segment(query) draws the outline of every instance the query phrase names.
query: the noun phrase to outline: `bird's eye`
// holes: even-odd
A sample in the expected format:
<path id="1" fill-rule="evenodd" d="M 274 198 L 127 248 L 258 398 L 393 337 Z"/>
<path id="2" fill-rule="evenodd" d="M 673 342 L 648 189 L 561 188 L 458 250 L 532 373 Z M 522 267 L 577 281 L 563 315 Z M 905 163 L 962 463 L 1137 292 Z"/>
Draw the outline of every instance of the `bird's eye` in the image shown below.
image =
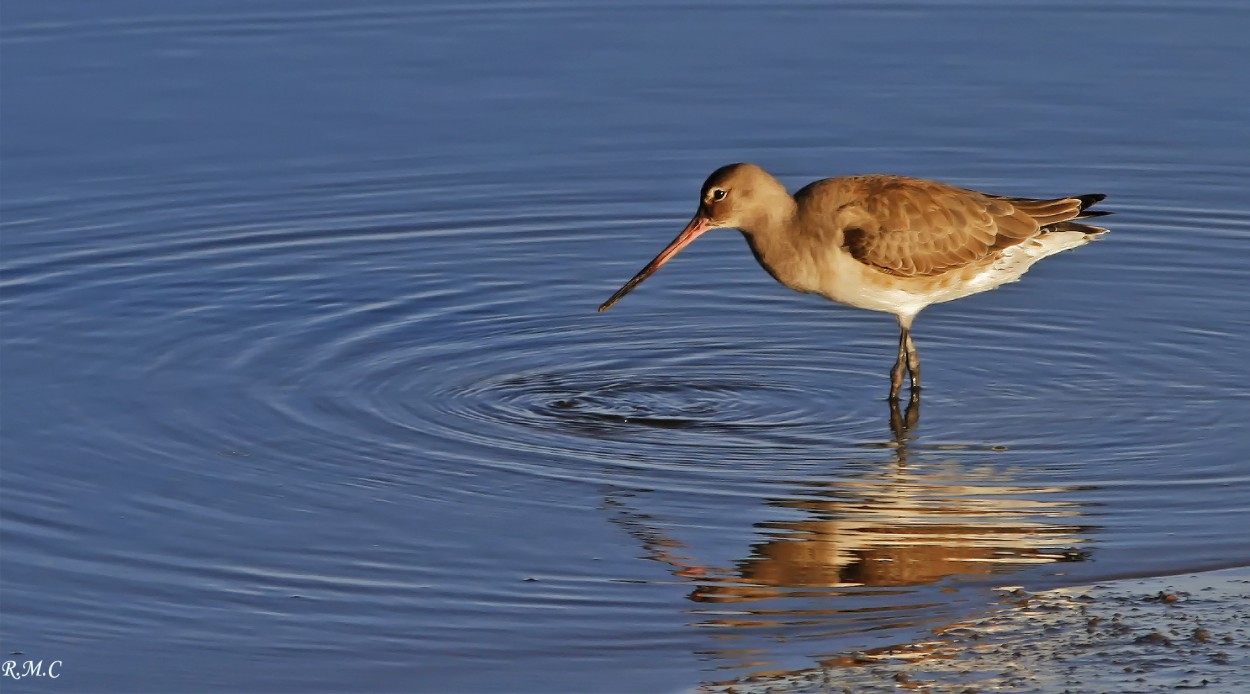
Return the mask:
<path id="1" fill-rule="evenodd" d="M 725 198 L 727 193 L 725 189 L 714 189 L 712 196 L 713 201 L 719 201 Z"/>

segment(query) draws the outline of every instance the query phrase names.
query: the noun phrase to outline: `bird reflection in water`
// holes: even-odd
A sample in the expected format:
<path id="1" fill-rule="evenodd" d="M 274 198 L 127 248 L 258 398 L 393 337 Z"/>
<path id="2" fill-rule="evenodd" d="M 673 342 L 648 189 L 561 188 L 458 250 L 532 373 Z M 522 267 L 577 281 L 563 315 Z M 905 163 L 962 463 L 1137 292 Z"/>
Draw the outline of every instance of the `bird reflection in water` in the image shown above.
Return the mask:
<path id="1" fill-rule="evenodd" d="M 1069 488 L 1027 488 L 1010 485 L 1011 472 L 995 465 L 969 463 L 993 450 L 987 446 L 919 446 L 915 440 L 920 414 L 920 399 L 914 396 L 905 408 L 890 402 L 891 440 L 864 447 L 892 451 L 891 460 L 885 465 L 846 460 L 831 464 L 843 469 L 841 476 L 786 483 L 787 493 L 764 501 L 786 519 L 754 524 L 762 539 L 752 545 L 748 556 L 729 567 L 699 562 L 697 549 L 670 537 L 656 518 L 636 511 L 636 493 L 620 492 L 607 499 L 614 520 L 644 546 L 647 557 L 666 565 L 671 574 L 694 583 L 687 599 L 705 606 L 691 610 L 699 627 L 710 627 L 713 638 L 725 639 L 724 649 L 713 648 L 708 653 L 730 660 L 752 659 L 725 667 L 763 666 L 768 661 L 766 645 L 747 649 L 740 639 L 747 631 L 777 643 L 796 637 L 817 638 L 897 627 L 938 626 L 958 616 L 940 607 L 949 602 L 934 584 L 944 581 L 942 591 L 952 591 L 958 580 L 1005 572 L 1030 564 L 1083 560 L 1084 527 L 1074 523 L 1081 511 L 1075 503 L 1037 498 Z"/>

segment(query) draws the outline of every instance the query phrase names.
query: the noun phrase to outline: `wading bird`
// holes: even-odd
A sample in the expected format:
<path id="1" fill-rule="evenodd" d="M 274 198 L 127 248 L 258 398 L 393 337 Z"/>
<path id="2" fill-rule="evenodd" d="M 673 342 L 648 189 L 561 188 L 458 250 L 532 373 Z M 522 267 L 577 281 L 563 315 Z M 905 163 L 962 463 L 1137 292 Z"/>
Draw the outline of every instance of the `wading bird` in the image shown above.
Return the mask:
<path id="1" fill-rule="evenodd" d="M 743 233 L 756 259 L 777 282 L 797 291 L 817 294 L 844 305 L 894 314 L 900 327 L 897 360 L 891 372 L 890 400 L 896 403 L 906 375 L 910 376 L 911 396 L 916 398 L 920 389 L 919 357 L 910 333 L 914 318 L 925 307 L 979 293 L 1019 279 L 1037 260 L 1084 244 L 1107 229 L 1076 222 L 1110 213 L 1088 209 L 1106 196 L 1096 193 L 1050 200 L 996 196 L 928 180 L 890 175 L 866 175 L 824 179 L 807 185 L 792 196 L 782 184 L 759 166 L 742 162 L 718 169 L 703 183 L 698 210 L 687 226 L 665 249 L 598 308 L 607 310 L 703 233 L 719 228 L 737 228 Z"/>

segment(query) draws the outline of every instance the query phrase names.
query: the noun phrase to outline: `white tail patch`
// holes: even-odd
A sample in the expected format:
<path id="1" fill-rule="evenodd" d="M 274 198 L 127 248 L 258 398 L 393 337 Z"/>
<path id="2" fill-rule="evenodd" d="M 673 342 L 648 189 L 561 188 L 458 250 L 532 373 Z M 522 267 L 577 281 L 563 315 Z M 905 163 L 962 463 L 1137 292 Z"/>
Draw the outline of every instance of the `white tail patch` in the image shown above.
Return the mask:
<path id="1" fill-rule="evenodd" d="M 1057 231 L 1044 234 L 1004 250 L 997 261 L 984 271 L 976 276 L 969 284 L 974 289 L 973 293 L 995 288 L 1003 284 L 1018 281 L 1034 263 L 1049 256 L 1084 245 L 1095 237 L 1086 233 L 1075 231 Z"/>

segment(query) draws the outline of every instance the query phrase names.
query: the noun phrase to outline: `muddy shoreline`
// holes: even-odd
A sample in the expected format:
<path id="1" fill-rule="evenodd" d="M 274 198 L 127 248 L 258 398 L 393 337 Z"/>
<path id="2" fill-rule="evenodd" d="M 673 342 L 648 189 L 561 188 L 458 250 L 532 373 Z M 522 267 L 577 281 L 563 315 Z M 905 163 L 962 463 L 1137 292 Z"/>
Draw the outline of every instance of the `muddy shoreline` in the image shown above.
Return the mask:
<path id="1" fill-rule="evenodd" d="M 931 639 L 865 652 L 850 653 L 825 661 L 820 668 L 788 675 L 717 685 L 700 691 L 732 693 L 761 692 L 946 692 L 1170 692 L 1191 690 L 1225 693 L 1250 692 L 1250 566 L 1157 578 L 1138 578 L 1035 592 L 1003 587 L 1001 607 L 988 614 L 936 630 Z"/>

